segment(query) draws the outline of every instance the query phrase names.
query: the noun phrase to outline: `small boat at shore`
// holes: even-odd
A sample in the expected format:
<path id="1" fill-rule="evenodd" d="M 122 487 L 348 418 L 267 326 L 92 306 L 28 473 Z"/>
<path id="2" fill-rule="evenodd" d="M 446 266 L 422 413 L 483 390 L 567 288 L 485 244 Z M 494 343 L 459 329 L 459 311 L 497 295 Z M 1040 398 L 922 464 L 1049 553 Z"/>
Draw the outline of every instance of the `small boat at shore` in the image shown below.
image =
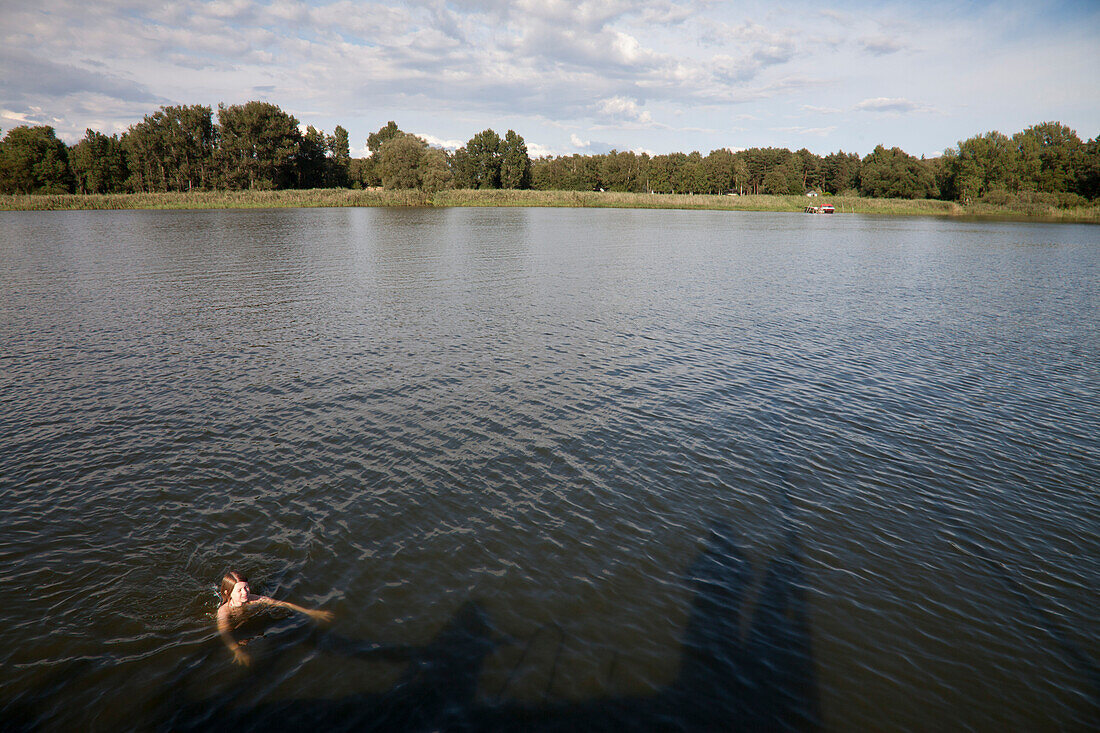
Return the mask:
<path id="1" fill-rule="evenodd" d="M 833 214 L 835 210 L 833 206 L 829 204 L 817 206 L 812 205 L 805 207 L 804 211 L 807 213 L 818 214 Z"/>

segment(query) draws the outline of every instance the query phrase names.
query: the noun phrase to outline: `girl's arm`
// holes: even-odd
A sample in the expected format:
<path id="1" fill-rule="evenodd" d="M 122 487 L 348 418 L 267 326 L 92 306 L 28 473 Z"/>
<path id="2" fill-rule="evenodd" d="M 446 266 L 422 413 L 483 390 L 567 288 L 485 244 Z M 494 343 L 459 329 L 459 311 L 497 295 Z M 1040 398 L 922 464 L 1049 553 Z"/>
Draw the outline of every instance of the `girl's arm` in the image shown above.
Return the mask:
<path id="1" fill-rule="evenodd" d="M 251 658 L 234 638 L 231 633 L 231 627 L 229 621 L 229 609 L 228 605 L 222 605 L 219 609 L 217 615 L 217 626 L 219 634 L 229 650 L 231 651 L 234 657 L 234 662 L 243 666 L 249 666 Z"/>
<path id="2" fill-rule="evenodd" d="M 322 610 L 308 609 L 290 602 L 277 600 L 263 596 L 258 596 L 250 600 L 261 603 L 289 609 L 308 616 L 317 622 L 329 622 L 334 618 L 331 612 Z"/>

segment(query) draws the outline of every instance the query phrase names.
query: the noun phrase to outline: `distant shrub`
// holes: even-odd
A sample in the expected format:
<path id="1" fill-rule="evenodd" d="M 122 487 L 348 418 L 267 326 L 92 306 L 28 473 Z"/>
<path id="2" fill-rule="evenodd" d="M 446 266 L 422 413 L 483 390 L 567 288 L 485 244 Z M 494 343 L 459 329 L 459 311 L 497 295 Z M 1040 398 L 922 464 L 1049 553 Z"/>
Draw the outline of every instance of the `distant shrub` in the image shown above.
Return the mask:
<path id="1" fill-rule="evenodd" d="M 1088 199 L 1075 193 L 1067 192 L 1056 193 L 1058 201 L 1058 206 L 1062 208 L 1073 208 L 1088 205 Z"/>
<path id="2" fill-rule="evenodd" d="M 1030 204 L 1034 205 L 1057 206 L 1058 202 L 1057 197 L 1053 194 L 1044 192 L 1030 191 L 1020 191 L 1017 195 L 1017 204 L 1024 205 Z"/>
<path id="3" fill-rule="evenodd" d="M 1003 189 L 997 189 L 988 192 L 980 198 L 982 202 L 998 206 L 1007 206 L 1016 202 L 1017 198 L 1015 195 Z"/>

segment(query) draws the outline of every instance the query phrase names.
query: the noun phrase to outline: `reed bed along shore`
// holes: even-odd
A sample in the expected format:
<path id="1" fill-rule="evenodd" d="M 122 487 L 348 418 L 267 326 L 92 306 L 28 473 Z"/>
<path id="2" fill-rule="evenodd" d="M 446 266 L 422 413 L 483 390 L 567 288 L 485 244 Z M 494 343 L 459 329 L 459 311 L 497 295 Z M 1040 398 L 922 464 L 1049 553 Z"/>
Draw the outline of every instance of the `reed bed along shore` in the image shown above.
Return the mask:
<path id="1" fill-rule="evenodd" d="M 413 206 L 429 205 L 426 194 L 416 190 L 340 189 L 311 189 L 306 190 L 250 191 L 198 191 L 174 193 L 155 193 L 84 195 L 14 195 L 0 196 L 0 210 L 114 210 L 137 209 L 241 209 L 274 208 Z"/>
<path id="2" fill-rule="evenodd" d="M 199 192 L 89 195 L 0 195 L 0 210 L 235 209 L 334 207 L 544 207 L 687 209 L 745 211 L 802 212 L 808 204 L 832 203 L 838 213 L 996 218 L 1003 219 L 1100 223 L 1100 203 L 1065 209 L 1042 205 L 1032 205 L 1022 209 L 981 203 L 965 206 L 953 202 L 930 200 L 882 199 L 837 196 L 816 198 L 800 196 L 762 195 L 730 196 L 601 192 L 515 190 L 446 190 L 431 194 L 416 190 L 346 189 L 313 189 L 270 191 L 203 191 Z"/>

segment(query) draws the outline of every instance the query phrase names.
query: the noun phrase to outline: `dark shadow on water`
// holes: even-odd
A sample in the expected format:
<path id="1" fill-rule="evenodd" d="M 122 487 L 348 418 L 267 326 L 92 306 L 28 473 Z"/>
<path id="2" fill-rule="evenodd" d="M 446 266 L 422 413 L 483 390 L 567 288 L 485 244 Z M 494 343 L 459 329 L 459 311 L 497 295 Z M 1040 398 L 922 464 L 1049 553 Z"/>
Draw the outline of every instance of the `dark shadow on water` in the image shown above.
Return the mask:
<path id="1" fill-rule="evenodd" d="M 479 604 L 469 600 L 428 645 L 423 647 L 390 647 L 349 640 L 324 631 L 313 640 L 318 651 L 357 658 L 408 662 L 401 679 L 384 693 L 350 695 L 334 700 L 304 699 L 238 706 L 239 691 L 175 707 L 161 720 L 163 730 L 250 730 L 491 731 L 665 731 L 812 730 L 820 726 L 800 540 L 790 531 L 783 554 L 769 562 L 760 591 L 752 593 L 752 570 L 730 526 L 714 526 L 706 546 L 689 567 L 686 580 L 694 592 L 678 674 L 673 682 L 650 695 L 597 697 L 586 701 L 525 704 L 484 700 L 490 696 L 477 694 L 483 661 L 502 643 L 508 643 Z M 741 619 L 745 612 L 752 619 L 743 635 Z"/>

